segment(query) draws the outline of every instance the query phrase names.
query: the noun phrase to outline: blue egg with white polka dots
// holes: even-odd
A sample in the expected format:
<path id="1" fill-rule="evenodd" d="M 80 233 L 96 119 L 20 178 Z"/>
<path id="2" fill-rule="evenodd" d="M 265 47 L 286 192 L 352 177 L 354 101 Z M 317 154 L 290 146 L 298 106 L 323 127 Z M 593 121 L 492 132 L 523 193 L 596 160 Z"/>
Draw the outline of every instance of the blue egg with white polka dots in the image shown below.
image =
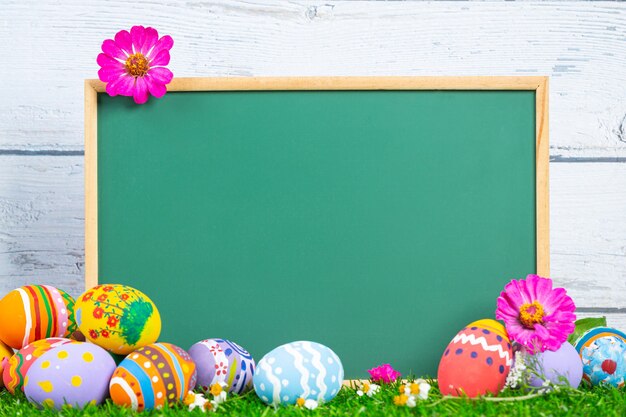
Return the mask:
<path id="1" fill-rule="evenodd" d="M 254 390 L 261 400 L 268 404 L 275 405 L 295 404 L 299 398 L 306 400 L 314 400 L 321 404 L 328 402 L 336 396 L 342 385 L 344 374 L 343 366 L 339 358 L 331 349 L 318 343 L 306 341 L 297 341 L 280 346 L 269 352 L 258 362 L 253 379 Z"/>

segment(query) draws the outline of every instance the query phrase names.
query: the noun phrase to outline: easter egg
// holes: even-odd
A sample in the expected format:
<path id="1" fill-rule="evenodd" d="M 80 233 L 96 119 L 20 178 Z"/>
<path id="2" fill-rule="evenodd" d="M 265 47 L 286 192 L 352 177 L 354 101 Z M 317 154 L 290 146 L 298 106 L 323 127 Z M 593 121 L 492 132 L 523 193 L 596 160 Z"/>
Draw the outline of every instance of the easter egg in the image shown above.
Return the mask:
<path id="1" fill-rule="evenodd" d="M 34 341 L 52 337 L 67 337 L 76 330 L 73 313 L 74 307 L 74 299 L 63 291 L 48 285 L 28 285 L 11 291 L 0 300 L 0 316 L 12 318 L 8 320 L 3 320 L 0 324 L 0 340 L 15 349 L 19 349 Z"/>
<path id="2" fill-rule="evenodd" d="M 623 387 L 626 380 L 626 334 L 616 329 L 605 327 L 598 327 L 590 330 L 583 334 L 575 343 L 575 347 L 582 360 L 583 366 L 583 378 L 593 385 L 608 384 L 617 387 Z"/>
<path id="3" fill-rule="evenodd" d="M 161 330 L 161 321 L 159 313 L 155 305 L 145 294 L 131 287 L 120 285 L 99 285 L 83 293 L 76 301 L 75 310 L 76 321 L 79 328 L 87 340 L 104 348 L 113 353 L 126 355 L 139 348 L 155 342 L 158 338 Z"/>
<path id="4" fill-rule="evenodd" d="M 545 380 L 557 385 L 568 385 L 574 388 L 578 387 L 582 379 L 583 371 L 583 367 L 581 359 L 576 350 L 570 343 L 564 342 L 562 346 L 554 352 L 548 350 L 531 355 L 528 352 L 525 348 L 523 349 L 529 356 L 525 363 L 533 371 L 528 382 L 530 386 L 539 387 L 543 386 Z"/>
<path id="5" fill-rule="evenodd" d="M 505 329 L 499 322 L 489 319 L 484 319 L 472 323 L 458 332 L 446 348 L 439 363 L 438 374 L 438 380 L 440 391 L 444 395 L 475 397 L 489 393 L 496 394 L 500 392 L 504 386 L 512 361 L 512 347 Z"/>
<path id="6" fill-rule="evenodd" d="M 0 373 L 2 373 L 5 367 L 8 367 L 8 362 L 10 358 L 14 355 L 14 350 L 2 342 L 0 340 Z M 3 385 L 3 382 L 0 378 L 0 389 Z"/>
<path id="7" fill-rule="evenodd" d="M 66 403 L 74 407 L 81 408 L 88 404 L 101 404 L 108 396 L 108 387 L 109 381 L 115 369 L 115 364 L 109 353 L 97 345 L 81 342 L 74 342 L 53 348 L 46 352 L 33 363 L 28 372 L 24 386 L 24 392 L 29 401 L 37 405 L 59 409 Z"/>
<path id="8" fill-rule="evenodd" d="M 252 357 L 247 351 L 237 344 L 223 339 L 206 339 L 191 346 L 189 350 L 189 354 L 196 364 L 197 368 L 197 387 L 205 389 L 216 383 L 226 383 L 226 388 L 229 392 L 240 393 L 244 392 L 252 387 L 252 378 L 254 373 L 255 363 Z"/>
<path id="9" fill-rule="evenodd" d="M 306 341 L 299 341 L 282 345 L 267 353 L 258 363 L 254 374 L 253 381 L 255 392 L 265 403 L 275 405 L 295 404 L 299 398 L 306 400 L 315 400 L 320 403 L 332 400 L 337 394 L 342 386 L 344 373 L 342 363 L 336 354 L 329 348 L 318 343 Z"/>
<path id="10" fill-rule="evenodd" d="M 21 349 L 12 356 L 3 370 L 2 378 L 6 389 L 13 394 L 18 390 L 23 390 L 24 380 L 28 371 L 34 362 L 45 353 L 54 348 L 60 346 L 70 343 L 78 343 L 66 338 L 47 338 L 30 343 Z"/>
<path id="11" fill-rule="evenodd" d="M 177 346 L 167 343 L 155 343 L 138 349 L 123 360 L 116 369 L 110 382 L 110 393 L 112 401 L 118 405 L 126 406 L 138 411 L 144 410 L 159 409 L 165 404 L 183 400 L 188 391 L 194 388 L 196 383 L 196 368 L 195 364 L 187 352 Z"/>

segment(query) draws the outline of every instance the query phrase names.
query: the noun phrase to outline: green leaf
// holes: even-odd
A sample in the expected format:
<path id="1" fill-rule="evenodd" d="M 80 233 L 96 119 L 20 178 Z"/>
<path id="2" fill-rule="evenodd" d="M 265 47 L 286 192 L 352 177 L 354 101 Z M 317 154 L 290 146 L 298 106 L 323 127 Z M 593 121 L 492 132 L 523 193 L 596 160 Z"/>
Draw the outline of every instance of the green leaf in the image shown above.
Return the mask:
<path id="1" fill-rule="evenodd" d="M 573 333 L 568 337 L 568 342 L 575 346 L 576 341 L 585 333 L 591 329 L 598 327 L 606 327 L 607 325 L 606 317 L 602 317 L 590 318 L 586 318 L 580 319 L 575 322 L 575 329 Z"/>

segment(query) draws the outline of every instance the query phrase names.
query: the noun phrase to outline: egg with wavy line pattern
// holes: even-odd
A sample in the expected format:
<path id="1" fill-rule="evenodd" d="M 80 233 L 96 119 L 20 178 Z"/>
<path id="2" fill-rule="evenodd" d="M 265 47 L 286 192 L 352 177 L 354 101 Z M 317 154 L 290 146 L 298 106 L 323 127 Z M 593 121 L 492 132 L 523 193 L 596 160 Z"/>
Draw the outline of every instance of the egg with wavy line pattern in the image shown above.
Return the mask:
<path id="1" fill-rule="evenodd" d="M 253 383 L 256 394 L 267 404 L 277 405 L 295 404 L 299 398 L 316 400 L 321 403 L 329 402 L 337 395 L 342 386 L 344 374 L 343 366 L 338 356 L 330 348 L 318 343 L 307 341 L 298 341 L 281 345 L 268 353 L 258 362 L 253 379 Z"/>

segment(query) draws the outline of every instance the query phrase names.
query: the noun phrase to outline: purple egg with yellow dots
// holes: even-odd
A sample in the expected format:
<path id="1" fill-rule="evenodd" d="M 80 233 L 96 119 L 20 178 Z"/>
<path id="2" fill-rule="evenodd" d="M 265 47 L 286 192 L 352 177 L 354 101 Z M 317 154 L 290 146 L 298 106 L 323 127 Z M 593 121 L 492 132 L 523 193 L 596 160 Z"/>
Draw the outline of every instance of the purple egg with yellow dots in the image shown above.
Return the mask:
<path id="1" fill-rule="evenodd" d="M 109 382 L 116 366 L 114 360 L 106 350 L 94 344 L 88 343 L 74 342 L 53 348 L 45 353 L 34 362 L 30 368 L 25 380 L 24 391 L 26 396 L 29 401 L 39 406 L 61 409 L 65 403 L 79 409 L 89 404 L 101 404 L 108 396 L 108 390 Z"/>
<path id="2" fill-rule="evenodd" d="M 196 364 L 198 373 L 197 388 L 206 389 L 216 383 L 225 383 L 229 392 L 238 393 L 242 393 L 252 388 L 252 379 L 255 367 L 255 362 L 251 355 L 244 349 L 236 343 L 223 339 L 206 339 L 195 344 L 189 349 L 189 353 Z"/>

